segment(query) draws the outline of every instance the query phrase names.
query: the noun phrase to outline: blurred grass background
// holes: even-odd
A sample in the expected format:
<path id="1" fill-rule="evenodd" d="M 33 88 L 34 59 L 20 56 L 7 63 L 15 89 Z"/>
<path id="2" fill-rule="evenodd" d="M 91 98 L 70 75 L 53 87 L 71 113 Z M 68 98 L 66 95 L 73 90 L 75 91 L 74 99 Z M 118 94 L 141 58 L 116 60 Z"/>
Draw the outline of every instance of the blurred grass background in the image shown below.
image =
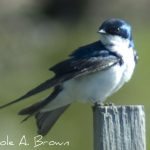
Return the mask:
<path id="1" fill-rule="evenodd" d="M 141 1 L 139 0 L 114 0 L 110 1 L 86 0 L 13 0 L 1 0 L 0 3 L 0 103 L 3 104 L 20 96 L 30 89 L 47 79 L 53 76 L 53 73 L 48 71 L 48 68 L 58 62 L 66 58 L 68 54 L 78 47 L 95 41 L 99 39 L 99 35 L 96 33 L 100 24 L 107 18 L 116 17 L 125 19 L 132 24 L 135 45 L 139 55 L 139 61 L 132 80 L 127 84 L 117 93 L 107 100 L 119 105 L 142 104 L 145 106 L 146 114 L 146 119 L 147 149 L 150 149 L 150 114 L 150 87 L 149 89 L 150 83 L 150 66 L 149 68 L 150 61 L 149 57 L 150 53 L 149 49 L 150 33 L 149 10 L 150 2 L 146 0 Z M 43 150 L 49 149 L 56 150 L 68 149 L 69 150 L 83 149 L 90 150 L 93 148 L 92 117 L 92 112 L 89 104 L 83 104 L 75 103 L 68 109 L 44 139 L 45 140 L 66 141 L 70 141 L 70 146 L 66 147 L 41 145 L 38 149 Z M 14 143 L 18 143 L 22 135 L 26 135 L 30 145 L 27 147 L 15 145 L 16 146 L 0 146 L 0 149 L 7 150 L 17 150 L 27 148 L 31 150 L 33 149 L 33 137 L 36 136 L 36 129 L 34 117 L 30 119 L 21 125 L 20 121 L 24 118 L 22 116 L 18 116 L 17 112 L 24 107 L 41 99 L 47 95 L 50 91 L 47 91 L 41 94 L 23 102 L 0 111 L 1 126 L 0 131 L 0 141 L 5 140 L 7 135 Z"/>

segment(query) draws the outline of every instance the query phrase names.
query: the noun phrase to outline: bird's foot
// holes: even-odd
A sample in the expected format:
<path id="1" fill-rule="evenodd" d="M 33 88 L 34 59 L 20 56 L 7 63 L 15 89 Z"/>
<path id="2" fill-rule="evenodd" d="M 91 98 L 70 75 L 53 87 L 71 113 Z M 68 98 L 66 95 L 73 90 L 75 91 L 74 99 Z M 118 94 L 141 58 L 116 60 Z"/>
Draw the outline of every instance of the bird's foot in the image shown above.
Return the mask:
<path id="1" fill-rule="evenodd" d="M 115 104 L 111 102 L 107 102 L 109 103 L 105 103 L 104 106 L 114 106 Z"/>
<path id="2" fill-rule="evenodd" d="M 107 106 L 114 106 L 115 104 L 111 102 L 104 103 L 100 102 L 101 103 L 94 103 L 94 107 Z"/>
<path id="3" fill-rule="evenodd" d="M 103 106 L 106 105 L 102 102 L 97 103 L 99 102 L 94 103 L 95 108 L 96 107 Z"/>

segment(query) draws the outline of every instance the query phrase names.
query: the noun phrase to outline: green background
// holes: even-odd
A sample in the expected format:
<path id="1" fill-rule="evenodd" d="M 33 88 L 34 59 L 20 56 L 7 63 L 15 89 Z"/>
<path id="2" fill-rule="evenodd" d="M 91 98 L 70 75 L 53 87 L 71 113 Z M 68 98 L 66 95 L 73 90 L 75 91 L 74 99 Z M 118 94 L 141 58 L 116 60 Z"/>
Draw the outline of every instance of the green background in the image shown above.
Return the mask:
<path id="1" fill-rule="evenodd" d="M 81 1 L 82 4 L 77 16 L 72 12 L 61 15 L 43 16 L 41 9 L 34 0 L 32 2 L 21 0 L 20 2 L 16 0 L 11 1 L 0 1 L 0 104 L 3 104 L 20 96 L 45 80 L 53 76 L 53 73 L 48 71 L 49 67 L 66 58 L 68 54 L 78 47 L 95 41 L 99 39 L 98 28 L 103 21 L 108 18 L 115 17 L 126 19 L 132 26 L 135 45 L 139 55 L 139 61 L 131 81 L 125 85 L 122 89 L 107 100 L 119 105 L 124 105 L 141 104 L 145 106 L 146 118 L 147 149 L 150 149 L 150 114 L 150 86 L 150 66 L 149 68 L 150 60 L 150 40 L 149 7 L 150 2 L 146 1 L 128 1 L 124 2 L 123 0 L 101 1 L 96 0 L 92 1 Z M 58 121 L 53 128 L 43 140 L 66 141 L 70 141 L 70 146 L 52 146 L 50 147 L 46 145 L 38 147 L 37 149 L 44 150 L 48 149 L 57 150 L 73 150 L 82 149 L 91 150 L 93 147 L 92 110 L 89 104 L 74 103 L 62 116 Z M 46 91 L 46 92 L 4 109 L 0 110 L 0 142 L 6 139 L 7 135 L 9 136 L 10 140 L 14 141 L 15 146 L 0 146 L 0 149 L 6 150 L 33 149 L 33 140 L 37 130 L 34 118 L 31 118 L 26 122 L 22 124 L 20 123 L 23 117 L 17 115 L 19 110 L 29 105 L 46 97 L 50 91 Z M 24 134 L 30 144 L 28 147 L 17 145 Z M 58 6 L 66 8 L 70 7 L 69 4 L 61 5 L 58 0 Z M 54 6 L 54 10 L 59 11 L 60 9 Z M 42 1 L 38 0 L 39 4 Z M 79 6 L 75 9 L 78 10 Z"/>

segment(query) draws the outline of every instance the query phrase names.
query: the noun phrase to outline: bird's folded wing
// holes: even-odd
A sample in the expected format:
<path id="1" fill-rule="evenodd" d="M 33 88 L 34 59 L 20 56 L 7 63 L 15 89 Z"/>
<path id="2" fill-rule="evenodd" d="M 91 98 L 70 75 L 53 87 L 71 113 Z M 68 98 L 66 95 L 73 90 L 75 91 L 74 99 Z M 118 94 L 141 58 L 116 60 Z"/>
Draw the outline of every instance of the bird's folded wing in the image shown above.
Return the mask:
<path id="1" fill-rule="evenodd" d="M 54 72 L 55 72 L 55 78 L 61 80 L 59 81 L 64 81 L 69 79 L 74 78 L 81 76 L 83 76 L 87 74 L 91 73 L 108 69 L 114 65 L 118 63 L 119 63 L 121 58 L 112 55 L 110 56 L 104 57 L 98 56 L 100 57 L 94 57 L 78 59 L 69 59 L 58 64 L 49 69 Z"/>

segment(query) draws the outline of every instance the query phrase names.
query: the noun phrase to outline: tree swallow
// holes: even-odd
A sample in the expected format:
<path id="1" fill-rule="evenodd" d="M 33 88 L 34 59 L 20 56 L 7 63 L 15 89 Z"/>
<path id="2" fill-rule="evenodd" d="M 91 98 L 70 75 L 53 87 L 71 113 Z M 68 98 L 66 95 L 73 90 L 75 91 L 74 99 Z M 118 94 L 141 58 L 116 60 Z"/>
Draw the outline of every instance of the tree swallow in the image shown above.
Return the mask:
<path id="1" fill-rule="evenodd" d="M 49 70 L 54 72 L 55 74 L 54 78 L 49 79 L 33 89 L 21 97 L 4 105 L 0 106 L 0 109 L 10 105 L 32 96 L 50 88 L 53 88 L 53 92 L 49 96 L 43 100 L 36 103 L 26 108 L 22 109 L 19 113 L 19 115 L 28 115 L 23 121 L 27 120 L 31 116 L 35 116 L 38 129 L 38 134 L 46 135 L 56 121 L 64 111 L 68 108 L 70 104 L 76 101 L 84 102 L 101 103 L 114 93 L 120 89 L 124 84 L 130 80 L 134 70 L 138 57 L 135 49 L 134 48 L 134 44 L 132 36 L 131 27 L 126 21 L 119 19 L 112 18 L 114 19 L 109 19 L 103 22 L 98 31 L 102 39 L 95 42 L 81 47 L 76 50 L 65 60 L 51 67 Z"/>

